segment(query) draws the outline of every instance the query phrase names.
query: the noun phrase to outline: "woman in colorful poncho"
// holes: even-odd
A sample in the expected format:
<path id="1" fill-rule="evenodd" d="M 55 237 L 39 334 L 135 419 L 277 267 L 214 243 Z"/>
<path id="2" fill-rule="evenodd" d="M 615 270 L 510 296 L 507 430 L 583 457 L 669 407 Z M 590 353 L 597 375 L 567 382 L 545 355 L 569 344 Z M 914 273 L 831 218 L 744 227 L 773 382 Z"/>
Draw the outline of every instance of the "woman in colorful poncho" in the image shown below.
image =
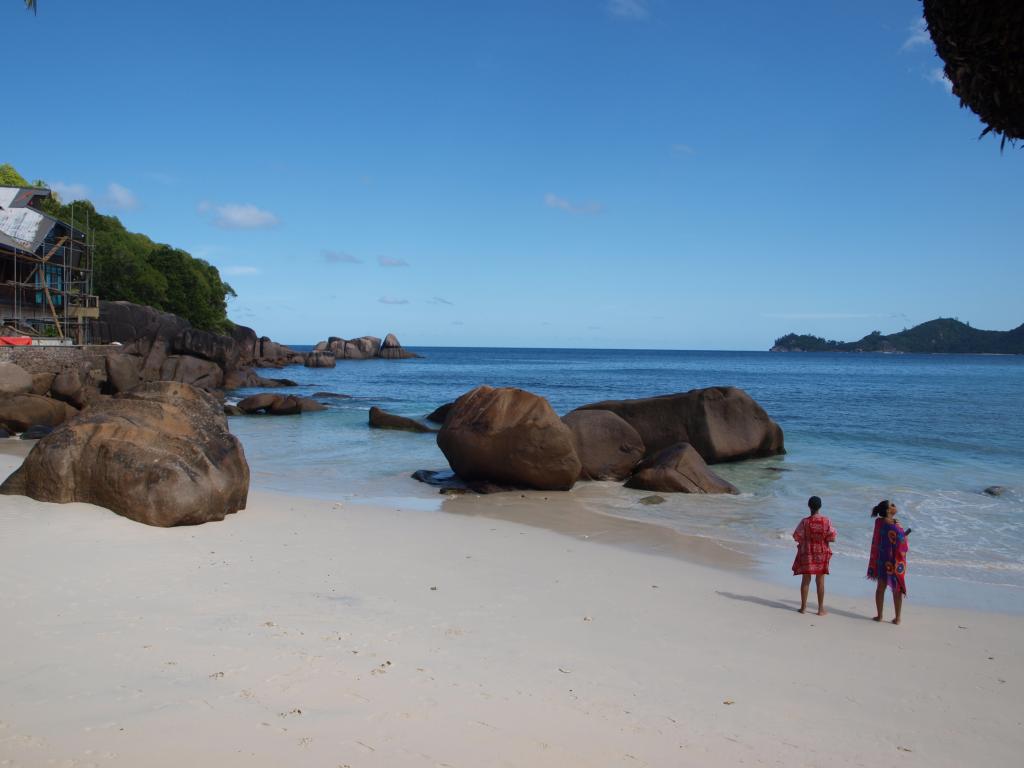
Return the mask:
<path id="1" fill-rule="evenodd" d="M 800 521 L 792 536 L 798 545 L 797 554 L 792 567 L 794 575 L 802 575 L 802 580 L 800 589 L 801 599 L 800 614 L 806 611 L 811 576 L 815 576 L 816 580 L 818 607 L 818 615 L 825 616 L 827 612 L 824 607 L 825 585 L 825 577 L 829 572 L 829 563 L 832 553 L 829 543 L 836 539 L 836 532 L 829 519 L 819 512 L 822 504 L 820 497 L 812 496 L 807 503 L 811 514 Z"/>
<path id="2" fill-rule="evenodd" d="M 875 597 L 877 612 L 874 621 L 882 621 L 886 586 L 892 589 L 895 615 L 892 624 L 900 624 L 903 597 L 906 593 L 905 574 L 906 576 L 908 546 L 907 539 L 910 529 L 904 530 L 896 517 L 896 504 L 884 499 L 872 509 L 872 517 L 876 518 L 869 562 L 867 572 L 867 577 L 877 582 Z"/>

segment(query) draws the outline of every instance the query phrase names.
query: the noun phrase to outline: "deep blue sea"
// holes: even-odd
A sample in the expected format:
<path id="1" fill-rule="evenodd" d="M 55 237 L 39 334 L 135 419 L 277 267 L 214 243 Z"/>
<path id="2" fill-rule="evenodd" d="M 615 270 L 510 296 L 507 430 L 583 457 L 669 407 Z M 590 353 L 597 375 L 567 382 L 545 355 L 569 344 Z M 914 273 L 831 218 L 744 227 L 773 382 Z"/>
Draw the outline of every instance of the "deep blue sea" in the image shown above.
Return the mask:
<path id="1" fill-rule="evenodd" d="M 467 348 L 414 348 L 424 358 L 404 361 L 342 361 L 333 369 L 290 368 L 262 374 L 296 379 L 301 395 L 327 391 L 352 395 L 351 400 L 328 400 L 330 411 L 296 417 L 234 417 L 230 427 L 243 441 L 257 487 L 345 500 L 399 502 L 439 510 L 444 497 L 407 477 L 413 470 L 448 468 L 432 436 L 368 429 L 367 412 L 371 405 L 418 418 L 477 385 L 516 386 L 545 396 L 560 415 L 593 400 L 650 396 L 715 385 L 739 386 L 751 394 L 785 430 L 787 455 L 714 467 L 744 492 L 740 497 L 671 495 L 666 503 L 650 507 L 637 503 L 646 493 L 621 489 L 616 483 L 578 484 L 576 490 L 595 511 L 669 526 L 684 532 L 757 548 L 784 573 L 794 547 L 789 534 L 805 512 L 806 497 L 816 493 L 839 531 L 834 564 L 848 574 L 863 572 L 870 535 L 869 509 L 883 497 L 896 500 L 904 526 L 911 526 L 911 574 L 928 578 L 928 594 L 940 603 L 946 591 L 969 604 L 972 587 L 984 584 L 990 599 L 1024 611 L 1024 357 L 1001 356 Z M 981 491 L 994 484 L 1007 488 L 1003 496 L 991 497 Z"/>

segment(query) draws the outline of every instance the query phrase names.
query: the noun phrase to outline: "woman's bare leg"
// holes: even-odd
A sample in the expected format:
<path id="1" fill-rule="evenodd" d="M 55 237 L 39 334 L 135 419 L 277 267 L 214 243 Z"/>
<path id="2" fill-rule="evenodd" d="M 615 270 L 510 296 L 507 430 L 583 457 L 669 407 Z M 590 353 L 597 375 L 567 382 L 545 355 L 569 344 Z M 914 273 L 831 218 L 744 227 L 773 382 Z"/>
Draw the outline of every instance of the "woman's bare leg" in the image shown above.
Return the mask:
<path id="1" fill-rule="evenodd" d="M 820 574 L 816 576 L 816 583 L 818 606 L 818 615 L 821 616 L 827 615 L 827 612 L 824 607 L 825 591 L 825 574 Z"/>
<path id="2" fill-rule="evenodd" d="M 900 624 L 901 618 L 901 611 L 903 599 L 902 593 L 897 589 L 894 593 L 894 611 L 895 615 L 892 623 L 898 625 Z"/>
<path id="3" fill-rule="evenodd" d="M 808 597 L 811 578 L 811 574 L 804 574 L 802 577 L 801 588 L 800 586 L 801 605 L 799 611 L 801 613 L 805 613 Z"/>
<path id="4" fill-rule="evenodd" d="M 876 607 L 876 615 L 874 618 L 875 621 L 881 621 L 883 615 L 885 591 L 887 580 L 880 577 L 877 582 L 875 597 Z"/>

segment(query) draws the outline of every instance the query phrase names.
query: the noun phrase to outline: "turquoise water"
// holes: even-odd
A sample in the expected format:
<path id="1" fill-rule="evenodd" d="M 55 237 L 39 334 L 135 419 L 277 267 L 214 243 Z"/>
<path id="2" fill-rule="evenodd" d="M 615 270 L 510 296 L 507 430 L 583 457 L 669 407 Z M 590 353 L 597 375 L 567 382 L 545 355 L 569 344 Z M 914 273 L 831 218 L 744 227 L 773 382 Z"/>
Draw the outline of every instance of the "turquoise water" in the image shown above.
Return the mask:
<path id="1" fill-rule="evenodd" d="M 407 478 L 416 468 L 441 469 L 447 465 L 432 436 L 370 430 L 365 423 L 370 405 L 417 418 L 479 384 L 520 387 L 546 396 L 560 414 L 594 400 L 648 396 L 715 385 L 736 385 L 748 391 L 786 431 L 787 456 L 715 467 L 744 492 L 739 498 L 676 495 L 657 507 L 637 503 L 644 494 L 604 483 L 572 491 L 598 512 L 656 522 L 689 533 L 762 548 L 770 561 L 782 562 L 793 552 L 789 533 L 803 514 L 808 495 L 819 495 L 840 533 L 836 548 L 838 569 L 855 574 L 866 559 L 871 507 L 882 498 L 896 499 L 904 524 L 912 527 L 911 575 L 930 578 L 932 595 L 974 584 L 1002 587 L 999 598 L 1024 611 L 1024 357 L 813 353 L 798 354 L 609 350 L 422 348 L 423 359 L 400 361 L 346 361 L 331 369 L 288 368 L 283 374 L 300 382 L 301 394 L 330 391 L 353 395 L 351 400 L 330 401 L 328 412 L 292 417 L 236 417 L 230 427 L 243 439 L 256 487 L 334 498 L 400 501 L 429 509 L 441 507 L 435 490 Z M 1007 493 L 995 499 L 980 492 L 989 485 L 1004 485 Z"/>

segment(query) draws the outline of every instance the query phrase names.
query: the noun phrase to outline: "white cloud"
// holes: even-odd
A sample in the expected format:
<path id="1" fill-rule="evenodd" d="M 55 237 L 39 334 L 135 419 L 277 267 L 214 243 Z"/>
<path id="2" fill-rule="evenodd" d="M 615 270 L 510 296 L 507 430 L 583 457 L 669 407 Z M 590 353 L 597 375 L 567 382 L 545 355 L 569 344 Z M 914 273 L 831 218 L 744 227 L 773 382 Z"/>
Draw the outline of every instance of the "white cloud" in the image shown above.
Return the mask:
<path id="1" fill-rule="evenodd" d="M 50 184 L 50 189 L 54 192 L 65 202 L 88 199 L 89 194 L 89 190 L 84 184 L 76 183 L 67 183 L 60 181 L 56 181 Z"/>
<path id="2" fill-rule="evenodd" d="M 411 266 L 405 260 L 397 258 L 378 256 L 377 259 L 379 266 L 384 267 L 406 267 Z"/>
<path id="3" fill-rule="evenodd" d="M 938 66 L 929 71 L 925 77 L 929 81 L 943 86 L 947 93 L 952 93 L 953 84 L 945 74 L 943 66 Z"/>
<path id="4" fill-rule="evenodd" d="M 230 276 L 244 276 L 261 274 L 262 270 L 258 267 L 252 266 L 239 265 L 237 266 L 230 266 L 222 268 L 219 270 L 222 274 Z"/>
<path id="5" fill-rule="evenodd" d="M 324 260 L 329 263 L 363 263 L 361 259 L 347 252 L 325 249 L 320 252 Z"/>
<path id="6" fill-rule="evenodd" d="M 608 0 L 607 5 L 607 9 L 610 14 L 617 17 L 636 20 L 646 19 L 649 15 L 648 0 Z"/>
<path id="7" fill-rule="evenodd" d="M 909 35 L 903 43 L 901 47 L 902 52 L 924 45 L 930 45 L 932 41 L 928 31 L 925 19 L 922 17 L 914 21 L 909 28 Z"/>
<path id="8" fill-rule="evenodd" d="M 547 207 L 574 213 L 596 214 L 601 212 L 605 209 L 602 204 L 595 202 L 589 201 L 577 204 L 573 203 L 566 199 L 552 193 L 547 193 L 544 198 L 544 202 Z"/>
<path id="9" fill-rule="evenodd" d="M 280 223 L 277 216 L 269 211 L 261 209 L 252 204 L 240 204 L 232 203 L 220 205 L 203 201 L 198 204 L 198 210 L 201 214 L 214 213 L 213 224 L 218 227 L 225 229 L 252 229 L 271 228 Z"/>
<path id="10" fill-rule="evenodd" d="M 383 304 L 390 305 L 402 305 L 410 303 L 407 299 L 404 299 L 389 297 L 385 296 L 378 299 L 378 302 Z"/>
<path id="11" fill-rule="evenodd" d="M 108 186 L 105 201 L 111 208 L 122 210 L 132 210 L 139 207 L 139 201 L 133 192 L 125 187 L 115 182 L 111 182 Z"/>

